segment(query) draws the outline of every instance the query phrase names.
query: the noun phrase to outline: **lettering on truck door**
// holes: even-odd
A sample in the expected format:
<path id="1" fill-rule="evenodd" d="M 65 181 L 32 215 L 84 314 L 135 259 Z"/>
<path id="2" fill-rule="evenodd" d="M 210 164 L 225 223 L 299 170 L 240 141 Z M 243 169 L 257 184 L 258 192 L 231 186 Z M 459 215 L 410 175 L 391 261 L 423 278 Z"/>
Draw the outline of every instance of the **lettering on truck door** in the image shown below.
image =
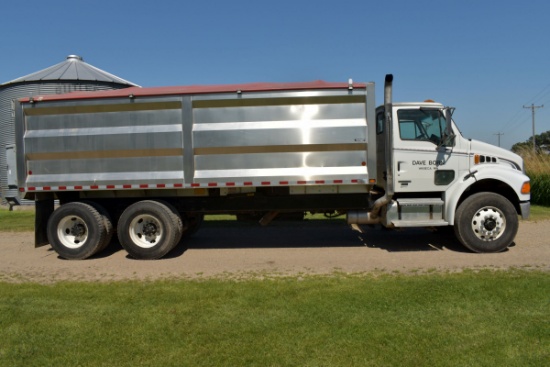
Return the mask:
<path id="1" fill-rule="evenodd" d="M 453 147 L 439 146 L 445 129 L 445 118 L 438 108 L 429 109 L 412 107 L 398 109 L 394 121 L 394 187 L 396 192 L 431 192 L 444 191 L 456 179 L 459 166 L 459 161 L 453 153 Z"/>

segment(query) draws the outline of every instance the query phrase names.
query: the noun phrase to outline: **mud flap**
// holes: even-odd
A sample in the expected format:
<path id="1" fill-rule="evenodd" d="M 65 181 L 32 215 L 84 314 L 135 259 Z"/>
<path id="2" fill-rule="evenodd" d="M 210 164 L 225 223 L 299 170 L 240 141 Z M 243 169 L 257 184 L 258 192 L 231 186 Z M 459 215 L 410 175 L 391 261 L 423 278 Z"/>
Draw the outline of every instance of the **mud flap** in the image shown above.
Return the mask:
<path id="1" fill-rule="evenodd" d="M 53 194 L 49 193 L 37 193 L 35 201 L 35 248 L 43 246 L 50 244 L 47 237 L 47 224 L 50 217 L 54 210 L 54 198 Z"/>

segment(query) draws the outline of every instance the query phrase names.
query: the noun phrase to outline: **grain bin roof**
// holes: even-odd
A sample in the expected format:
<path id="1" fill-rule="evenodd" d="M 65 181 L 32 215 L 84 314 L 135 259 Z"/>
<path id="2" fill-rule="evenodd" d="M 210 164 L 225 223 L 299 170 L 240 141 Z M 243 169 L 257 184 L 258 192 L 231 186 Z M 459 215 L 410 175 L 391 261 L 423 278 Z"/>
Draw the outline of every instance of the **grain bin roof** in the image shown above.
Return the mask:
<path id="1" fill-rule="evenodd" d="M 95 67 L 83 61 L 82 57 L 75 55 L 70 55 L 62 62 L 42 70 L 16 79 L 5 83 L 0 86 L 12 84 L 46 81 L 91 81 L 120 84 L 131 86 L 137 86 L 137 85 Z"/>

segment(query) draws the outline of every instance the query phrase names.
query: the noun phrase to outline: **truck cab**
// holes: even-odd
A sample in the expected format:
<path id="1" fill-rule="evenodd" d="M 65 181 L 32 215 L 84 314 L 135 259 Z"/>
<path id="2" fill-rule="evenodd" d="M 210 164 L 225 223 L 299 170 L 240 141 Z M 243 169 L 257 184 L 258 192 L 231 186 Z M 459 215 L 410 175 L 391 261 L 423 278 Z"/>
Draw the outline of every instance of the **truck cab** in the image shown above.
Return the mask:
<path id="1" fill-rule="evenodd" d="M 518 214 L 528 219 L 530 192 L 529 178 L 524 174 L 522 157 L 504 149 L 463 137 L 452 118 L 454 109 L 432 101 L 413 103 L 393 103 L 389 100 L 376 109 L 376 152 L 377 156 L 376 171 L 377 185 L 384 193 L 380 212 L 381 222 L 385 227 L 453 226 L 458 239 L 467 247 L 476 252 L 493 252 L 502 251 L 512 242 L 518 227 Z M 373 215 L 363 216 L 363 223 L 370 223 Z"/>
<path id="2" fill-rule="evenodd" d="M 404 193 L 423 192 L 442 192 L 459 176 L 461 171 L 469 169 L 459 157 L 468 150 L 463 139 L 456 139 L 456 127 L 451 126 L 451 134 L 446 133 L 446 122 L 444 106 L 430 101 L 419 103 L 399 103 L 393 104 L 392 119 L 394 123 L 391 134 L 391 139 L 393 166 L 393 186 L 396 192 Z M 381 147 L 382 159 L 379 159 L 378 171 L 385 170 L 386 151 L 385 140 L 384 107 L 382 106 L 377 109 L 377 142 Z"/>

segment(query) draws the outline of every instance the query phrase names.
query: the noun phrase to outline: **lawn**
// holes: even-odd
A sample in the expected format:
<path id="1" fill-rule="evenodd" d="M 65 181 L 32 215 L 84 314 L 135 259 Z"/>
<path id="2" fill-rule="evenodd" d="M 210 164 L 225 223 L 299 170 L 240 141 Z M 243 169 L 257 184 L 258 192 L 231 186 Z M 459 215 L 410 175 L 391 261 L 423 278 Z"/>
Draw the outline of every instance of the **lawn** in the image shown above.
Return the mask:
<path id="1" fill-rule="evenodd" d="M 0 232 L 11 232 L 34 231 L 34 211 L 31 207 L 24 210 L 9 211 L 4 207 L 0 207 Z M 540 220 L 550 220 L 550 207 L 531 205 L 531 216 L 529 220 L 535 221 Z M 205 217 L 206 221 L 214 222 L 218 225 L 233 225 L 229 222 L 234 221 L 235 217 L 230 215 L 213 215 Z M 307 215 L 306 219 L 312 221 L 323 220 L 327 219 L 321 214 L 316 214 L 314 215 Z M 332 223 L 337 224 L 346 222 L 344 215 L 336 218 L 331 219 Z M 255 225 L 251 221 L 248 225 Z"/>
<path id="2" fill-rule="evenodd" d="M 223 280 L 93 283 L 57 283 L 52 285 L 0 283 L 0 366 L 353 366 L 544 366 L 550 361 L 550 278 L 547 273 L 512 270 L 419 275 L 346 275 L 318 276 L 236 281 Z"/>

